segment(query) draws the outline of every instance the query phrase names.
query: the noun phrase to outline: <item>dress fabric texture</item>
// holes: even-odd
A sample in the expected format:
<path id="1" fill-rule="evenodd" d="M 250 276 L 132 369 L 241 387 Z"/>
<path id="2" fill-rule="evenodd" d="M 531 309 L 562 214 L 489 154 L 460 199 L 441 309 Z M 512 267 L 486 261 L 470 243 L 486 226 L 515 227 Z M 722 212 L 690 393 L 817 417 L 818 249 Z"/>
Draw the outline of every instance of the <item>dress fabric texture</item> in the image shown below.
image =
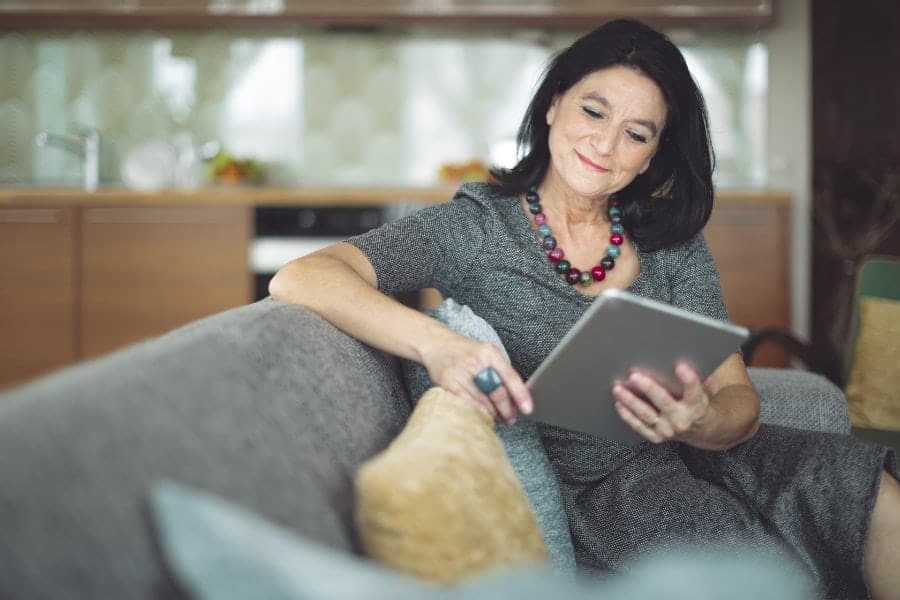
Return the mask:
<path id="1" fill-rule="evenodd" d="M 749 546 L 793 560 L 813 578 L 823 598 L 868 598 L 862 567 L 864 547 L 882 469 L 899 473 L 893 451 L 846 435 L 814 433 L 764 424 L 756 437 L 725 452 L 699 450 L 680 443 L 626 445 L 572 431 L 541 425 L 539 431 L 558 479 L 580 567 L 598 575 L 622 571 L 635 558 L 688 544 L 739 550 Z M 407 217 L 348 240 L 371 260 L 381 291 L 391 294 L 432 287 L 470 308 L 496 329 L 517 371 L 526 380 L 594 300 L 563 281 L 550 264 L 518 198 L 486 184 L 463 184 L 451 202 L 425 208 Z M 627 291 L 719 319 L 727 319 L 717 271 L 702 234 L 683 244 L 647 253 L 636 247 L 641 272 Z"/>

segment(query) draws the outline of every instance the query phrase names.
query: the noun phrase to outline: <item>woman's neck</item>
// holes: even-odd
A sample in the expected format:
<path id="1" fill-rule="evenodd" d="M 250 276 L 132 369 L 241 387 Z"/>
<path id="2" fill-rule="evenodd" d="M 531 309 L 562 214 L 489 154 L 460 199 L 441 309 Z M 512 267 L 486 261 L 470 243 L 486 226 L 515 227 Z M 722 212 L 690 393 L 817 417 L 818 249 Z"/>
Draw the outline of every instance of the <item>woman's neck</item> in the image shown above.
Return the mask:
<path id="1" fill-rule="evenodd" d="M 587 198 L 573 194 L 569 191 L 562 190 L 551 182 L 545 181 L 537 190 L 544 208 L 545 212 L 549 212 L 550 221 L 554 223 L 556 227 L 563 227 L 567 230 L 577 229 L 605 224 L 607 220 L 606 211 L 608 196 L 604 196 L 596 198 Z"/>

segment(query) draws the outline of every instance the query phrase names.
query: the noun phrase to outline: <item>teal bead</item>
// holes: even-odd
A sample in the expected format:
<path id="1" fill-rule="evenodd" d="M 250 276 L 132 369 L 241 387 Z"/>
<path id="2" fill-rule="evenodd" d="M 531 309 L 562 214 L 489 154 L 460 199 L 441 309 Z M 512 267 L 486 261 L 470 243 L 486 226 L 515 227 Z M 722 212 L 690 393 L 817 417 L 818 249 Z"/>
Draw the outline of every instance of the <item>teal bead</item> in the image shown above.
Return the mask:
<path id="1" fill-rule="evenodd" d="M 530 203 L 529 206 L 529 212 L 532 214 L 537 214 L 541 212 L 541 205 L 538 203 Z"/>
<path id="2" fill-rule="evenodd" d="M 610 217 L 617 216 L 621 216 L 622 212 L 620 208 L 616 206 L 611 206 L 608 210 L 608 214 Z"/>
<path id="3" fill-rule="evenodd" d="M 619 258 L 621 251 L 619 246 L 614 245 L 610 244 L 607 249 L 607 256 L 614 258 Z"/>
<path id="4" fill-rule="evenodd" d="M 620 223 L 615 223 L 611 225 L 610 230 L 611 233 L 614 234 L 618 233 L 619 234 L 624 234 L 624 226 Z"/>
<path id="5" fill-rule="evenodd" d="M 546 237 L 551 235 L 552 231 L 551 226 L 544 224 L 538 227 L 538 232 L 541 238 Z"/>
<path id="6" fill-rule="evenodd" d="M 563 259 L 558 262 L 555 267 L 557 272 L 561 274 L 566 274 L 570 270 L 571 266 L 568 260 Z"/>
<path id="7" fill-rule="evenodd" d="M 586 271 L 585 272 L 581 272 L 580 277 L 580 281 L 581 285 L 585 287 L 590 286 L 593 281 L 593 278 L 590 272 Z"/>

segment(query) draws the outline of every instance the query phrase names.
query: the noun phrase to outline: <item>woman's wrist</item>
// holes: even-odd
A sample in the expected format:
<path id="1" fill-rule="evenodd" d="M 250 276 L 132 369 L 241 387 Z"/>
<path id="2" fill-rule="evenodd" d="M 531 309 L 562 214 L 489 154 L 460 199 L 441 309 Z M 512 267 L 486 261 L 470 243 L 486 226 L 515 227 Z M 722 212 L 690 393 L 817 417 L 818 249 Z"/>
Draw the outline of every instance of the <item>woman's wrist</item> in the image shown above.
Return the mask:
<path id="1" fill-rule="evenodd" d="M 460 335 L 438 320 L 425 317 L 429 321 L 416 329 L 415 334 L 411 337 L 413 355 L 411 359 L 421 364 L 426 365 L 451 342 Z"/>
<path id="2" fill-rule="evenodd" d="M 715 395 L 711 395 L 706 413 L 696 421 L 691 429 L 680 441 L 696 447 L 711 450 L 726 450 L 743 442 L 754 436 L 758 429 L 758 403 L 753 389 L 742 385 L 732 385 L 719 390 Z M 749 406 L 756 406 L 757 410 L 749 411 Z"/>

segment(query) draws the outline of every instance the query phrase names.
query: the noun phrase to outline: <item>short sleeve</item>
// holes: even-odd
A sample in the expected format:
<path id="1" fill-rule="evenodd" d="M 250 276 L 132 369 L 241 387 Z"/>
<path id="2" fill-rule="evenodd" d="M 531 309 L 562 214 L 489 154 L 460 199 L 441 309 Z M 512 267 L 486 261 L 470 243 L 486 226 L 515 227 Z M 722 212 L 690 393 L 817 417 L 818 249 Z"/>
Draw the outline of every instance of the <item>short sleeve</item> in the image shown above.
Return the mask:
<path id="1" fill-rule="evenodd" d="M 408 216 L 347 240 L 365 254 L 372 265 L 377 277 L 378 290 L 390 294 L 413 291 L 433 287 L 448 296 L 466 274 L 485 243 L 487 229 L 485 207 L 468 195 L 459 194 L 450 202 L 424 208 Z"/>
<path id="2" fill-rule="evenodd" d="M 724 321 L 729 319 L 721 288 L 719 275 L 705 238 L 699 233 L 682 247 L 681 258 L 671 275 L 672 285 L 672 305 L 716 319 Z"/>

